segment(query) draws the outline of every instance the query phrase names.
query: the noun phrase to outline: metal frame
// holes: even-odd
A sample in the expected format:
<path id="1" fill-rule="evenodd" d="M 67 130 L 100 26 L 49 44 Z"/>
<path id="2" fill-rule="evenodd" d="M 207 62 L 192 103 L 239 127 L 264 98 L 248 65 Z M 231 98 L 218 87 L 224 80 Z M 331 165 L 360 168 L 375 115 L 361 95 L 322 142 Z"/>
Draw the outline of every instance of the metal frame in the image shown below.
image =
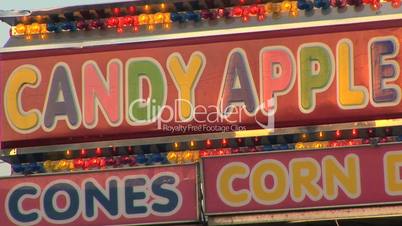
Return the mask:
<path id="1" fill-rule="evenodd" d="M 402 206 L 397 206 L 368 207 L 345 208 L 343 209 L 323 210 L 316 210 L 292 212 L 276 213 L 251 214 L 245 215 L 219 216 L 209 216 L 209 225 L 225 225 L 244 224 L 268 222 L 272 223 L 275 222 L 282 222 L 297 223 L 317 221 L 337 220 L 348 219 L 380 218 L 391 217 L 397 217 L 402 215 Z"/>

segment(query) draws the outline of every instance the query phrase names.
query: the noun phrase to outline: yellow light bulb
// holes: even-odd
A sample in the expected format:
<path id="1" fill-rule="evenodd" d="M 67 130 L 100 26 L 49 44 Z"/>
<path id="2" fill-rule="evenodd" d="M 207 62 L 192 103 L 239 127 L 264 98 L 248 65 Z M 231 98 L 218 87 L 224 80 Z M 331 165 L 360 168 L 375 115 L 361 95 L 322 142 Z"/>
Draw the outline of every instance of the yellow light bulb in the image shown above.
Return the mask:
<path id="1" fill-rule="evenodd" d="M 165 24 L 170 23 L 171 23 L 171 18 L 170 13 L 164 13 L 164 23 L 167 23 Z"/>
<path id="2" fill-rule="evenodd" d="M 148 24 L 155 24 L 154 14 L 148 14 Z"/>
<path id="3" fill-rule="evenodd" d="M 179 164 L 183 164 L 184 162 L 184 157 L 183 152 L 178 152 L 177 154 L 177 158 L 176 163 Z"/>
<path id="4" fill-rule="evenodd" d="M 144 11 L 147 12 L 149 12 L 151 10 L 151 6 L 148 4 L 147 3 L 144 7 Z"/>
<path id="5" fill-rule="evenodd" d="M 292 5 L 291 4 L 289 1 L 286 0 L 281 3 L 281 8 L 282 12 L 286 12 L 289 11 Z"/>
<path id="6" fill-rule="evenodd" d="M 171 151 L 170 153 L 169 151 L 166 157 L 167 159 L 170 163 L 176 163 L 178 155 L 177 156 L 177 152 Z"/>
<path id="7" fill-rule="evenodd" d="M 31 26 L 31 34 L 38 34 L 40 31 L 40 25 L 37 23 L 32 23 Z"/>
<path id="8" fill-rule="evenodd" d="M 266 13 L 271 13 L 272 11 L 272 4 L 273 3 L 269 2 L 264 5 Z"/>
<path id="9" fill-rule="evenodd" d="M 200 158 L 200 156 L 199 151 L 193 151 L 193 160 L 194 162 L 198 162 Z"/>
<path id="10" fill-rule="evenodd" d="M 62 161 L 61 159 L 58 163 L 58 164 L 57 168 L 62 171 L 65 170 L 67 170 L 69 167 L 68 161 L 64 159 Z"/>
<path id="11" fill-rule="evenodd" d="M 190 148 L 194 148 L 196 146 L 196 142 L 192 140 L 190 142 Z"/>
<path id="12" fill-rule="evenodd" d="M 46 172 L 51 172 L 53 167 L 52 166 L 53 164 L 51 160 L 48 160 L 44 162 L 43 165 L 44 168 Z"/>
<path id="13" fill-rule="evenodd" d="M 45 23 L 41 24 L 40 25 L 40 32 L 43 33 L 47 33 L 47 24 Z"/>
<path id="14" fill-rule="evenodd" d="M 175 150 L 178 150 L 180 145 L 178 142 L 174 142 L 173 146 Z"/>
<path id="15" fill-rule="evenodd" d="M 148 23 L 148 15 L 146 14 L 140 14 L 138 18 L 138 21 L 140 25 L 144 25 Z"/>
<path id="16" fill-rule="evenodd" d="M 73 171 L 75 169 L 73 160 L 69 160 L 68 163 L 68 170 Z"/>
<path id="17" fill-rule="evenodd" d="M 20 35 L 24 34 L 26 30 L 26 26 L 25 25 L 20 23 L 21 24 L 17 24 L 15 28 L 16 33 Z"/>
<path id="18" fill-rule="evenodd" d="M 193 158 L 193 152 L 191 151 L 186 151 L 182 153 L 183 157 L 183 161 L 187 163 L 192 162 Z"/>
<path id="19" fill-rule="evenodd" d="M 318 135 L 320 139 L 324 138 L 325 135 L 324 132 L 320 131 Z"/>
<path id="20" fill-rule="evenodd" d="M 272 10 L 273 16 L 280 17 L 281 9 L 281 5 L 280 3 L 276 3 L 272 5 Z"/>
<path id="21" fill-rule="evenodd" d="M 160 9 L 161 11 L 165 11 L 167 7 L 165 3 L 161 3 L 160 5 Z"/>
<path id="22" fill-rule="evenodd" d="M 301 142 L 299 142 L 295 144 L 295 148 L 296 150 L 300 150 L 305 148 L 303 143 Z"/>
<path id="23" fill-rule="evenodd" d="M 43 17 L 40 15 L 36 16 L 35 15 L 35 20 L 40 23 L 41 21 L 42 23 Z"/>
<path id="24" fill-rule="evenodd" d="M 164 17 L 163 13 L 158 13 L 154 14 L 154 23 L 157 24 L 162 24 L 164 21 Z"/>

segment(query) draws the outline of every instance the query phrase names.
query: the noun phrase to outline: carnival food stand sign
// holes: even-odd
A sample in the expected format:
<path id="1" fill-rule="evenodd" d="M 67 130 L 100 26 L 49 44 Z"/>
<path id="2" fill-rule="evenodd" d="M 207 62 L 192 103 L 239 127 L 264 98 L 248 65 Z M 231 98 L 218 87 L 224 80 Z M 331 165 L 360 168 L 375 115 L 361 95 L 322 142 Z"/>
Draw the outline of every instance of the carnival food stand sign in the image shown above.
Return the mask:
<path id="1" fill-rule="evenodd" d="M 22 181 L 20 177 L 0 179 L 1 186 L 0 191 L 0 200 L 2 204 L 0 208 L 1 224 L 5 226 L 18 225 L 99 225 L 150 224 L 163 223 L 194 222 L 198 221 L 198 201 L 197 168 L 195 164 L 176 166 L 161 166 L 132 169 L 112 170 L 106 170 L 98 172 L 87 172 L 71 174 L 63 174 L 45 175 L 38 177 L 33 176 Z"/>
<path id="2" fill-rule="evenodd" d="M 259 212 L 326 208 L 397 203 L 401 203 L 402 187 L 400 173 L 402 161 L 402 146 L 398 144 L 378 147 L 362 147 L 326 150 L 320 151 L 296 151 L 233 156 L 223 158 L 217 157 L 206 158 L 202 160 L 203 175 L 205 190 L 205 203 L 206 213 L 211 215 L 248 212 Z"/>
<path id="3" fill-rule="evenodd" d="M 276 38 L 253 38 L 241 36 L 238 40 L 222 42 L 206 42 L 190 45 L 165 45 L 138 49 L 136 44 L 85 52 L 71 50 L 68 54 L 54 52 L 41 54 L 33 53 L 21 59 L 5 54 L 0 64 L 2 89 L 3 93 L 2 142 L 54 138 L 73 137 L 99 138 L 114 135 L 117 127 L 121 136 L 139 137 L 176 135 L 185 133 L 226 132 L 213 130 L 210 126 L 237 125 L 233 130 L 310 125 L 331 122 L 346 122 L 398 117 L 401 92 L 399 73 L 401 60 L 400 47 L 402 29 L 398 27 L 373 30 L 341 32 Z M 243 107 L 238 111 L 233 107 L 239 104 Z"/>

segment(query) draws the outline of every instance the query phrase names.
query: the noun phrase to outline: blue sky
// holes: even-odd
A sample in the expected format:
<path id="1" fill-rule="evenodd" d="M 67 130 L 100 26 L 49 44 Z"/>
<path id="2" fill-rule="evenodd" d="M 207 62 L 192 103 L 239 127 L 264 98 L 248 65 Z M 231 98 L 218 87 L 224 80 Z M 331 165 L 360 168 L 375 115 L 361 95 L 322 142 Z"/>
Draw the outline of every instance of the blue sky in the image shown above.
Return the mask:
<path id="1" fill-rule="evenodd" d="M 75 5 L 85 4 L 89 4 L 104 3 L 111 2 L 128 1 L 126 0 L 0 0 L 0 10 L 21 9 L 30 9 L 28 10 L 37 9 L 41 9 L 56 8 Z M 1 21 L 0 23 L 0 47 L 2 47 L 9 38 L 9 26 Z"/>

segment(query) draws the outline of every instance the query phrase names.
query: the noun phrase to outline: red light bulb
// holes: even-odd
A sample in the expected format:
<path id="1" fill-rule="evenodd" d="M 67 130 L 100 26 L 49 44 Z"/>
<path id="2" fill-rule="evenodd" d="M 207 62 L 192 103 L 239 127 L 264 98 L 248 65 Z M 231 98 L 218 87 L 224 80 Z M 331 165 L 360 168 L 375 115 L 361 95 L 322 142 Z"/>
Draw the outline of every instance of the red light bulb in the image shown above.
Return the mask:
<path id="1" fill-rule="evenodd" d="M 135 156 L 129 156 L 128 162 L 129 166 L 135 166 L 136 164 L 136 160 Z"/>
<path id="2" fill-rule="evenodd" d="M 244 140 L 242 138 L 238 138 L 236 139 L 238 146 L 242 146 L 244 144 Z"/>
<path id="3" fill-rule="evenodd" d="M 98 147 L 98 149 L 97 147 L 95 152 L 96 156 L 99 156 L 97 157 L 102 156 L 103 152 L 102 154 L 102 149 Z"/>
<path id="4" fill-rule="evenodd" d="M 358 135 L 358 130 L 356 129 L 352 129 L 352 136 L 355 137 Z"/>
<path id="5" fill-rule="evenodd" d="M 87 150 L 85 149 L 81 149 L 80 154 L 81 157 L 86 157 L 87 155 Z"/>
<path id="6" fill-rule="evenodd" d="M 375 135 L 375 129 L 373 128 L 369 128 L 367 132 L 368 132 L 368 136 L 370 137 L 374 137 Z"/>
<path id="7" fill-rule="evenodd" d="M 87 27 L 87 25 L 85 21 L 81 20 L 82 21 L 78 21 L 76 24 L 77 29 L 82 30 L 86 29 Z"/>
<path id="8" fill-rule="evenodd" d="M 335 132 L 335 136 L 336 138 L 340 138 L 342 135 L 341 130 L 336 130 Z"/>
<path id="9" fill-rule="evenodd" d="M 114 8 L 112 9 L 113 15 L 118 16 L 120 15 L 120 8 Z"/>
<path id="10" fill-rule="evenodd" d="M 251 15 L 257 15 L 259 12 L 259 7 L 256 5 L 252 5 L 251 7 L 250 5 L 250 10 L 249 11 Z"/>
<path id="11" fill-rule="evenodd" d="M 73 163 L 75 169 L 82 168 L 84 164 L 84 161 L 81 159 L 75 159 L 74 158 Z"/>
<path id="12" fill-rule="evenodd" d="M 71 157 L 72 155 L 72 151 L 71 150 L 67 150 L 66 153 L 66 154 L 67 157 Z"/>
<path id="13" fill-rule="evenodd" d="M 107 163 L 106 165 L 106 159 L 105 158 L 101 158 L 100 160 L 99 158 L 99 168 L 101 168 L 101 169 L 106 167 Z"/>
<path id="14" fill-rule="evenodd" d="M 218 8 L 217 11 L 217 17 L 220 18 L 224 17 L 225 15 L 225 9 L 223 8 Z"/>
<path id="15" fill-rule="evenodd" d="M 129 6 L 127 9 L 127 11 L 130 12 L 128 13 L 132 15 L 136 13 L 136 7 L 134 6 Z"/>
<path id="16" fill-rule="evenodd" d="M 84 163 L 82 168 L 84 169 L 82 170 L 88 170 L 90 167 L 90 160 L 84 160 Z"/>
<path id="17" fill-rule="evenodd" d="M 117 155 L 118 153 L 118 149 L 116 147 L 112 147 L 111 152 L 112 155 Z"/>
<path id="18" fill-rule="evenodd" d="M 122 162 L 121 163 L 121 158 L 115 158 L 115 161 L 113 167 L 116 168 L 121 166 Z"/>
<path id="19" fill-rule="evenodd" d="M 228 143 L 228 140 L 224 138 L 223 140 L 222 138 L 222 143 L 221 141 L 222 147 L 227 147 Z"/>
<path id="20" fill-rule="evenodd" d="M 114 17 L 110 17 L 112 18 L 107 19 L 106 24 L 108 28 L 110 28 L 115 27 L 118 23 L 118 19 Z"/>
<path id="21" fill-rule="evenodd" d="M 206 148 L 211 148 L 212 146 L 212 141 L 209 139 L 206 140 L 206 146 L 205 144 Z"/>
<path id="22" fill-rule="evenodd" d="M 231 153 L 236 154 L 240 152 L 240 149 L 238 148 L 232 148 Z"/>
<path id="23" fill-rule="evenodd" d="M 259 145 L 261 141 L 261 138 L 259 137 L 254 137 L 254 143 L 255 145 Z"/>
<path id="24" fill-rule="evenodd" d="M 391 4 L 393 8 L 399 8 L 401 4 L 401 1 L 399 0 L 392 0 Z"/>
<path id="25" fill-rule="evenodd" d="M 129 164 L 130 160 L 129 156 L 121 156 L 121 163 L 124 164 Z"/>
<path id="26" fill-rule="evenodd" d="M 115 163 L 115 159 L 113 157 L 109 157 L 108 159 L 107 157 L 105 161 L 107 166 L 113 166 Z"/>
<path id="27" fill-rule="evenodd" d="M 385 132 L 386 136 L 391 136 L 392 134 L 392 129 L 390 128 L 385 128 Z"/>
<path id="28" fill-rule="evenodd" d="M 201 150 L 199 154 L 200 154 L 201 157 L 205 157 L 208 156 L 208 151 L 206 150 Z"/>
<path id="29" fill-rule="evenodd" d="M 225 155 L 225 151 L 223 149 L 219 149 L 217 153 L 217 155 L 221 156 L 224 155 Z"/>
<path id="30" fill-rule="evenodd" d="M 242 15 L 243 11 L 243 9 L 241 7 L 237 6 L 238 7 L 234 7 L 232 10 L 232 15 L 236 17 L 240 17 Z"/>
<path id="31" fill-rule="evenodd" d="M 134 148 L 132 146 L 128 146 L 127 149 L 127 154 L 131 155 L 134 154 Z"/>
<path id="32" fill-rule="evenodd" d="M 371 6 L 373 10 L 377 10 L 381 8 L 381 4 L 379 0 L 373 0 Z"/>
<path id="33" fill-rule="evenodd" d="M 133 23 L 133 17 L 131 16 L 127 16 L 125 17 L 124 18 L 124 26 L 131 26 Z"/>
<path id="34" fill-rule="evenodd" d="M 91 168 L 95 168 L 99 166 L 99 162 L 98 158 L 94 157 L 90 159 L 89 162 L 89 167 Z"/>
<path id="35" fill-rule="evenodd" d="M 239 0 L 240 5 L 241 4 L 245 4 L 246 2 L 246 0 Z"/>

